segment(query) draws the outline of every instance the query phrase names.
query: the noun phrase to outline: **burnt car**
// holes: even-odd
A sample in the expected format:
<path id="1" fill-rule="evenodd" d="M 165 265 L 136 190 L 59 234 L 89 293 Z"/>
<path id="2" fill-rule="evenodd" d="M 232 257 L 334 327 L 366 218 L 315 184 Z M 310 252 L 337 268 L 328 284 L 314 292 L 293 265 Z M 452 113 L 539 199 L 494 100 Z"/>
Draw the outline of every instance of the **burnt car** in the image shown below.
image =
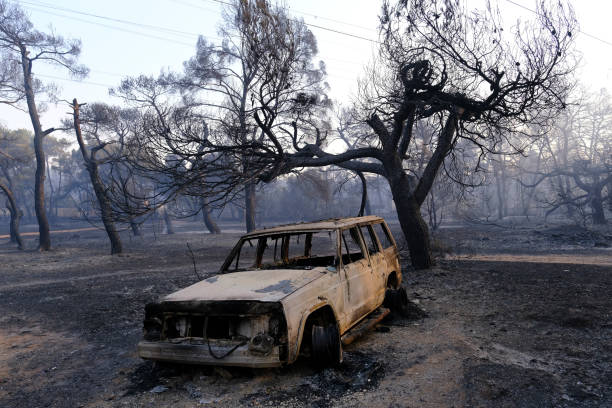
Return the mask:
<path id="1" fill-rule="evenodd" d="M 405 290 L 400 286 L 402 279 L 397 247 L 388 227 L 381 217 L 365 216 L 279 226 L 252 232 L 243 236 L 232 250 L 218 274 L 167 296 L 145 307 L 144 338 L 138 345 L 138 353 L 141 358 L 165 362 L 256 367 L 272 367 L 292 363 L 301 355 L 309 356 L 321 365 L 333 364 L 342 361 L 342 342 L 354 336 L 354 330 L 370 318 L 375 310 L 380 316 L 381 304 L 396 306 L 407 300 Z"/>

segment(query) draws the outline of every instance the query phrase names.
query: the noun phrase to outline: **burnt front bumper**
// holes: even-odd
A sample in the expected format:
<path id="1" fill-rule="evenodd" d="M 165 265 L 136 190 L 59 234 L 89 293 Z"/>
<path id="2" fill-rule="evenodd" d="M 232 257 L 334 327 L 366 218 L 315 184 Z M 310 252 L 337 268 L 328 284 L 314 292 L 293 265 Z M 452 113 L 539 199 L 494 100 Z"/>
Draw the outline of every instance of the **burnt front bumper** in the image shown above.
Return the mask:
<path id="1" fill-rule="evenodd" d="M 277 367 L 282 365 L 279 352 L 280 346 L 274 346 L 271 352 L 266 355 L 258 355 L 251 352 L 247 344 L 238 346 L 232 353 L 226 354 L 240 343 L 229 341 L 214 341 L 210 340 L 210 349 L 215 356 L 212 355 L 209 350 L 209 344 L 205 343 L 174 342 L 162 341 L 141 341 L 138 345 L 138 354 L 141 358 L 165 362 L 169 362 L 187 364 L 208 365 L 253 367 L 254 368 Z M 227 355 L 222 358 L 216 357 Z"/>

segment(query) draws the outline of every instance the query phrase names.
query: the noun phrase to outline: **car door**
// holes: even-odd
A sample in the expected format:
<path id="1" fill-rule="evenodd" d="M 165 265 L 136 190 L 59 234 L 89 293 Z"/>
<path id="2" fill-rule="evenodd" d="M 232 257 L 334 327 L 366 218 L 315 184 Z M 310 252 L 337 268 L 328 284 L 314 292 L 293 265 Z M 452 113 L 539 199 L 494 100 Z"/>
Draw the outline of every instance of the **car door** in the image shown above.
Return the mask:
<path id="1" fill-rule="evenodd" d="M 395 271 L 400 278 L 401 276 L 401 271 L 398 258 L 398 251 L 394 240 L 387 226 L 384 222 L 372 224 L 373 230 L 377 236 L 381 248 L 381 252 L 386 260 L 386 272 L 387 276 L 391 272 Z"/>
<path id="2" fill-rule="evenodd" d="M 360 228 L 369 257 L 373 284 L 372 289 L 372 297 L 373 307 L 377 307 L 383 302 L 385 294 L 386 284 L 388 272 L 386 257 L 378 241 L 371 225 L 362 225 Z"/>
<path id="3" fill-rule="evenodd" d="M 345 283 L 345 289 L 344 294 L 345 302 L 346 319 L 343 325 L 346 329 L 373 310 L 371 306 L 373 302 L 373 290 L 374 281 L 369 259 L 367 252 L 364 247 L 358 227 L 341 230 L 341 246 L 342 268 L 341 272 Z"/>

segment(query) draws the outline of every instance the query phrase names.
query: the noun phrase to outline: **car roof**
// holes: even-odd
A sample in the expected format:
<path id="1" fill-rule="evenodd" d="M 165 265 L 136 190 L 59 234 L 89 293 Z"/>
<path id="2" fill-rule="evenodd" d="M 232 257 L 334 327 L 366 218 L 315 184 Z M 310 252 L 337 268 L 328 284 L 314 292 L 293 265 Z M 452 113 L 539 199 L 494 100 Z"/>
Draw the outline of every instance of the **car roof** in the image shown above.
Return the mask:
<path id="1" fill-rule="evenodd" d="M 345 228 L 360 224 L 374 222 L 379 222 L 384 221 L 382 217 L 370 215 L 370 216 L 344 218 L 338 218 L 291 224 L 280 225 L 250 232 L 242 237 L 250 237 L 275 233 L 283 233 L 304 231 L 327 230 L 332 230 Z"/>

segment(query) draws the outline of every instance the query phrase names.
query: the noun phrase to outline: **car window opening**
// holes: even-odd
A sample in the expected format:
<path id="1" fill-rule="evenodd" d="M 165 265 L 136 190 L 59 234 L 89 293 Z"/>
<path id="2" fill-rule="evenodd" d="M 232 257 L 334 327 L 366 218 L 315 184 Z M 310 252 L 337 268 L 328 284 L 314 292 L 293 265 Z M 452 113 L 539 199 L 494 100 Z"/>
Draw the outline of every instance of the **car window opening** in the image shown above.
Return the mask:
<path id="1" fill-rule="evenodd" d="M 346 265 L 360 260 L 365 258 L 361 245 L 359 236 L 359 232 L 357 228 L 351 228 L 348 230 L 343 230 L 341 233 L 345 251 L 343 251 L 342 258 L 343 264 Z M 348 234 L 348 240 L 347 237 L 347 232 Z"/>
<path id="2" fill-rule="evenodd" d="M 234 259 L 228 263 L 227 272 L 244 271 L 254 269 L 306 269 L 316 267 L 335 267 L 337 263 L 337 253 L 336 234 L 332 234 L 332 231 L 316 231 L 314 232 L 300 232 L 262 236 L 243 240 L 240 244 L 240 248 L 235 252 Z M 253 245 L 252 240 L 257 240 L 257 245 Z"/>

